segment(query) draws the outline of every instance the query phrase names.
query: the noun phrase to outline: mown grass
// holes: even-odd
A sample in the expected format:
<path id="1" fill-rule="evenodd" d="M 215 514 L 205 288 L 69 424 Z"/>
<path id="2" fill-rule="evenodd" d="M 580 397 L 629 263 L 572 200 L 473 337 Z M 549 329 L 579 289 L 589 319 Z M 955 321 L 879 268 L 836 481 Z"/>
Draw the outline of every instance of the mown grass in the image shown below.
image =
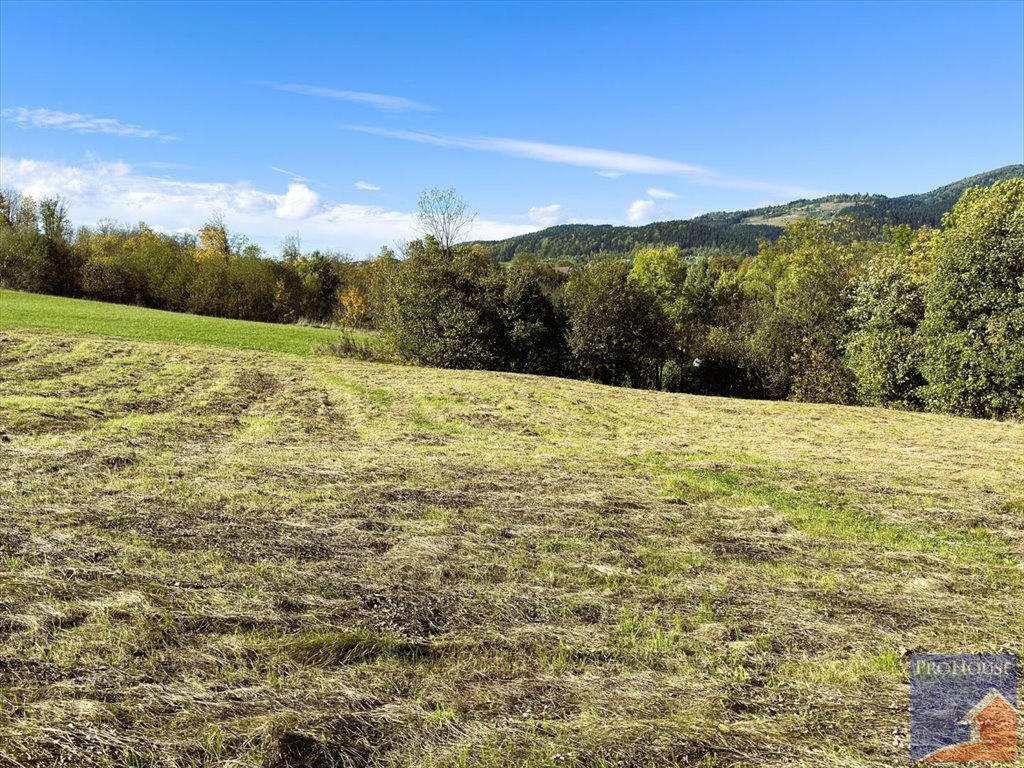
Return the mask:
<path id="1" fill-rule="evenodd" d="M 107 337 L 206 345 L 231 349 L 244 349 L 283 352 L 305 356 L 326 348 L 335 347 L 344 339 L 359 347 L 372 348 L 376 343 L 376 337 L 370 333 L 354 331 L 339 332 L 325 328 L 234 320 L 155 310 L 140 307 L 72 299 L 0 289 L 0 330 L 14 328 L 33 328 L 96 334 Z"/>
<path id="2" fill-rule="evenodd" d="M 555 379 L 392 366 L 346 359 L 107 338 L 72 331 L 5 327 L 0 338 L 0 766 L 563 766 L 900 766 L 908 762 L 908 655 L 913 652 L 1022 651 L 1024 642 L 1024 426 L 857 408 L 715 399 L 619 390 Z"/>

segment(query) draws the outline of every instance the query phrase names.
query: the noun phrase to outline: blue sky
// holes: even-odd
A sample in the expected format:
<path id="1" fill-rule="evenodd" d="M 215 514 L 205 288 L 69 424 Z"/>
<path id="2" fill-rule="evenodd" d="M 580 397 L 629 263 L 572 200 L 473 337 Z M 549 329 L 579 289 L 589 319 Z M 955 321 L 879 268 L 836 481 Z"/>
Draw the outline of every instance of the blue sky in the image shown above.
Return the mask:
<path id="1" fill-rule="evenodd" d="M 166 230 L 195 230 L 214 213 L 274 254 L 287 234 L 300 234 L 304 248 L 330 248 L 360 257 L 413 236 L 410 219 L 423 188 L 454 186 L 478 214 L 473 236 L 494 239 L 560 222 L 640 223 L 750 207 L 834 192 L 911 193 L 1024 159 L 1024 2 L 973 3 L 454 3 L 450 4 L 208 3 L 23 3 L 6 0 L 0 5 L 0 183 L 33 195 L 63 194 L 76 224 L 92 224 L 102 218 L 145 222 Z"/>

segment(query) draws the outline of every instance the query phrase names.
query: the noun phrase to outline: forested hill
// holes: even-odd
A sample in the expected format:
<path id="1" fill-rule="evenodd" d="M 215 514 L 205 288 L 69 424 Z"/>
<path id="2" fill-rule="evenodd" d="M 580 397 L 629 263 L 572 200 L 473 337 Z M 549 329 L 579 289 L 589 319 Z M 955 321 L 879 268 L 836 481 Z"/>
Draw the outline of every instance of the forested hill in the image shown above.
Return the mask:
<path id="1" fill-rule="evenodd" d="M 629 253 L 637 247 L 651 244 L 676 245 L 686 249 L 710 248 L 733 253 L 756 253 L 758 240 L 777 238 L 787 223 L 803 218 L 831 219 L 840 216 L 850 216 L 861 223 L 866 232 L 880 234 L 884 224 L 905 224 L 916 228 L 924 225 L 939 226 L 943 214 L 949 210 L 967 188 L 978 186 L 989 187 L 998 181 L 1024 176 L 1024 165 L 1011 165 L 966 178 L 928 192 L 891 198 L 883 195 L 832 195 L 812 200 L 797 200 L 784 205 L 734 212 L 712 213 L 688 220 L 658 222 L 638 227 L 604 225 L 566 224 L 503 240 L 482 243 L 491 255 L 501 261 L 509 261 L 518 253 L 529 253 L 543 260 L 586 259 L 602 254 Z"/>
<path id="2" fill-rule="evenodd" d="M 518 253 L 527 252 L 542 260 L 585 259 L 602 254 L 629 253 L 639 246 L 650 244 L 678 244 L 685 248 L 713 248 L 735 253 L 755 253 L 759 240 L 768 239 L 774 240 L 783 230 L 777 226 L 708 222 L 698 219 L 658 222 L 639 227 L 604 225 L 566 224 L 496 242 L 482 243 L 493 257 L 501 261 L 509 261 Z"/>

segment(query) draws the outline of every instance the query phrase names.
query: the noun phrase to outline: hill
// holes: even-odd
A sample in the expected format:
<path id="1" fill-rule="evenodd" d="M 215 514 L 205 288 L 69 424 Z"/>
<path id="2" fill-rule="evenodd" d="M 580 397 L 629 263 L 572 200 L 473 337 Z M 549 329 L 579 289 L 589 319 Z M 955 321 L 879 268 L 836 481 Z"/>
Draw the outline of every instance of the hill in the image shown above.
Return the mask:
<path id="1" fill-rule="evenodd" d="M 796 201 L 786 205 L 728 214 L 711 214 L 701 219 L 727 224 L 772 225 L 780 226 L 804 217 L 827 219 L 840 215 L 850 216 L 871 228 L 877 229 L 886 224 L 906 224 L 916 228 L 924 225 L 940 227 L 943 214 L 949 211 L 966 189 L 977 186 L 987 187 L 1006 179 L 1024 177 L 1024 165 L 1011 165 L 960 180 L 928 192 L 892 198 L 881 195 L 834 195 L 810 201 Z"/>
<path id="2" fill-rule="evenodd" d="M 880 233 L 884 224 L 907 224 L 915 228 L 924 225 L 939 227 L 942 217 L 968 188 L 975 186 L 990 187 L 998 181 L 1024 176 L 1024 165 L 1011 165 L 957 181 L 929 192 L 892 198 L 881 195 L 832 195 L 812 200 L 797 200 L 784 205 L 742 211 L 709 213 L 690 220 L 658 222 L 639 227 L 571 224 L 558 226 L 504 240 L 482 243 L 491 255 L 501 261 L 509 261 L 518 253 L 527 252 L 546 260 L 590 258 L 602 253 L 628 254 L 637 247 L 652 244 L 674 244 L 686 249 L 708 248 L 743 254 L 755 254 L 759 240 L 778 238 L 786 224 L 807 217 L 827 220 L 840 215 L 854 217 L 866 232 Z"/>
<path id="3" fill-rule="evenodd" d="M 641 246 L 651 244 L 677 244 L 685 248 L 709 248 L 731 253 L 755 253 L 760 240 L 777 238 L 783 230 L 775 225 L 718 222 L 695 220 L 658 222 L 638 227 L 605 225 L 565 224 L 499 241 L 481 243 L 489 255 L 500 261 L 511 261 L 517 253 L 529 253 L 542 260 L 587 259 L 604 254 L 626 254 Z"/>
<path id="4" fill-rule="evenodd" d="M 556 766 L 894 766 L 907 764 L 908 652 L 975 652 L 1024 647 L 1024 428 L 1019 424 L 867 409 L 684 396 L 517 375 L 393 366 L 334 358 L 82 334 L 71 302 L 59 330 L 20 327 L 14 319 L 0 333 L 0 766 Z"/>

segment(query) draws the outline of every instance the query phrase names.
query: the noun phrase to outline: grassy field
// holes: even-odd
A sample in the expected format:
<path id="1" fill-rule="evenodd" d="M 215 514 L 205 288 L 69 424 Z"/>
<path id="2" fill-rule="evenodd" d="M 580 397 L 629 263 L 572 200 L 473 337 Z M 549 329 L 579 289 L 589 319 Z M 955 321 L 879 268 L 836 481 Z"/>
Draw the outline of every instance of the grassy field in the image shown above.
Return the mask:
<path id="1" fill-rule="evenodd" d="M 63 298 L 38 294 L 0 290 L 0 330 L 15 328 L 35 328 L 95 334 L 111 337 L 205 345 L 234 349 L 262 350 L 307 355 L 338 340 L 341 333 L 324 328 L 233 320 L 148 309 L 140 307 Z M 348 332 L 363 341 L 372 343 L 375 337 L 365 332 Z"/>
<path id="2" fill-rule="evenodd" d="M 52 317 L 60 332 L 13 319 L 5 307 L 0 340 L 0 754 L 0 766 L 827 766 L 888 767 L 908 764 L 908 653 L 1023 650 L 1024 638 L 1024 426 L 870 409 L 705 398 L 614 389 L 565 380 L 431 369 L 97 336 L 99 320 Z"/>

